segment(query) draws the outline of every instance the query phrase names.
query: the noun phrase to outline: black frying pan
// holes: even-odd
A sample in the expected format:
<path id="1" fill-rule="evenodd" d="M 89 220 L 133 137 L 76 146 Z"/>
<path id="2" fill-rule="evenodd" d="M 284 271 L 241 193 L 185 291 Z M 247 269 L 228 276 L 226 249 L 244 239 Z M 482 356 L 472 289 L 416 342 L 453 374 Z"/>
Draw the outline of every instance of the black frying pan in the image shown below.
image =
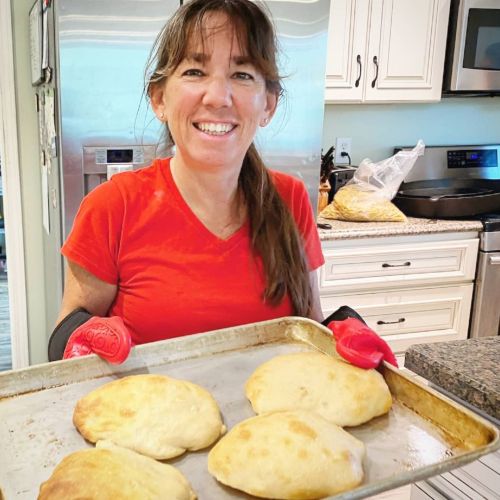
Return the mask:
<path id="1" fill-rule="evenodd" d="M 397 207 L 407 215 L 418 217 L 437 218 L 459 218 L 470 217 L 490 212 L 500 212 L 500 180 L 476 179 L 438 179 L 432 180 L 411 182 L 402 184 L 393 201 Z"/>

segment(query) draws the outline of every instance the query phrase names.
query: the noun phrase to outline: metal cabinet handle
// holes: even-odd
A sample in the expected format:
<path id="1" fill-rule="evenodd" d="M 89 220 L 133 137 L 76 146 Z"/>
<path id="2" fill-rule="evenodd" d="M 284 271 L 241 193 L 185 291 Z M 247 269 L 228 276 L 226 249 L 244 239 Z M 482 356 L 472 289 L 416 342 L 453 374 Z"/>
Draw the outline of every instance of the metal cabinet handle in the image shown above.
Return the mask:
<path id="1" fill-rule="evenodd" d="M 500 256 L 489 256 L 489 263 L 495 265 L 496 265 L 500 264 Z"/>
<path id="2" fill-rule="evenodd" d="M 405 318 L 399 318 L 398 320 L 394 321 L 388 321 L 378 320 L 377 323 L 379 325 L 383 325 L 396 324 L 405 322 Z"/>
<path id="3" fill-rule="evenodd" d="M 371 88 L 375 88 L 375 85 L 378 78 L 378 70 L 379 72 L 378 60 L 377 56 L 374 56 L 373 59 L 373 63 L 375 64 L 376 68 L 376 72 L 375 77 L 371 84 Z"/>
<path id="4" fill-rule="evenodd" d="M 359 66 L 359 73 L 358 77 L 355 82 L 355 87 L 358 87 L 360 83 L 360 79 L 362 74 L 362 67 L 361 56 L 358 54 L 356 59 Z"/>
<path id="5" fill-rule="evenodd" d="M 406 262 L 402 264 L 395 264 L 383 263 L 382 266 L 383 268 L 396 267 L 407 267 L 411 266 L 411 262 L 409 261 Z"/>

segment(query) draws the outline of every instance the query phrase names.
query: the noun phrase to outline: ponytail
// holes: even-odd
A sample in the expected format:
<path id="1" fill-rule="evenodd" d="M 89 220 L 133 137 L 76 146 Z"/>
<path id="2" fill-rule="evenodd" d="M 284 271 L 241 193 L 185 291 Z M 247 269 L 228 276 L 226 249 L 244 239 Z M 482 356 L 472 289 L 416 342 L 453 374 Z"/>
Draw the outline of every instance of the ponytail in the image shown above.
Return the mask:
<path id="1" fill-rule="evenodd" d="M 266 283 L 263 299 L 271 305 L 278 305 L 288 293 L 290 297 L 294 313 L 298 316 L 308 317 L 311 311 L 312 303 L 312 294 L 303 243 L 294 219 L 285 203 L 280 196 L 267 170 L 254 145 L 252 143 L 245 157 L 239 179 L 239 186 L 243 193 L 248 211 L 250 223 L 251 243 L 253 252 L 262 259 Z"/>

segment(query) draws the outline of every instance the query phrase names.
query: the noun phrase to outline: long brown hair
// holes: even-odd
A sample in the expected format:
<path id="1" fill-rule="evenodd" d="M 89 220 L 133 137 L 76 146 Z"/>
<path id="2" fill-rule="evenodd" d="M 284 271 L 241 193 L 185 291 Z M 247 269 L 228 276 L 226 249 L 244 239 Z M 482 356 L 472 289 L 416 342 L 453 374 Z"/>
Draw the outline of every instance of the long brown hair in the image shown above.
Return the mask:
<path id="1" fill-rule="evenodd" d="M 275 188 L 271 177 L 252 142 L 245 156 L 238 182 L 246 204 L 250 220 L 251 243 L 254 254 L 262 259 L 266 280 L 266 286 L 263 299 L 271 305 L 277 305 L 289 293 L 295 315 L 309 316 L 312 306 L 312 293 L 302 239 L 292 215 Z M 146 92 L 150 97 L 154 87 L 163 84 L 185 57 L 191 36 L 194 32 L 203 39 L 203 28 L 205 17 L 215 12 L 224 13 L 233 27 L 241 48 L 245 50 L 253 64 L 265 78 L 267 91 L 281 97 L 282 87 L 276 59 L 277 45 L 274 27 L 266 13 L 258 4 L 248 0 L 191 0 L 179 8 L 161 31 L 153 47 L 146 70 Z"/>

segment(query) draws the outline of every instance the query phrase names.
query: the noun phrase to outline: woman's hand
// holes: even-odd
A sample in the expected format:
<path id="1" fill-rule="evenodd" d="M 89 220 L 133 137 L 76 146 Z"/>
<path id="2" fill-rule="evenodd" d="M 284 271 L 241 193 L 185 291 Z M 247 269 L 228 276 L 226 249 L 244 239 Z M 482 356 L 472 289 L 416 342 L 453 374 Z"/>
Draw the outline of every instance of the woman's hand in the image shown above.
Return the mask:
<path id="1" fill-rule="evenodd" d="M 341 321 L 332 321 L 327 325 L 333 332 L 336 342 L 336 349 L 339 355 L 354 365 L 364 369 L 376 368 L 384 360 L 398 368 L 398 364 L 395 356 L 387 342 L 371 329 L 363 322 L 354 317 L 350 317 Z"/>
<path id="2" fill-rule="evenodd" d="M 322 324 L 332 330 L 336 343 L 336 349 L 339 355 L 354 365 L 364 369 L 376 368 L 384 360 L 398 367 L 397 360 L 389 345 L 375 332 L 369 328 L 361 316 L 353 309 L 348 306 L 342 306 L 324 320 L 323 319 Z"/>
<path id="3" fill-rule="evenodd" d="M 106 316 L 117 293 L 117 286 L 106 282 L 96 277 L 74 262 L 68 261 L 62 306 L 56 327 L 49 340 L 48 355 L 50 361 L 95 353 L 112 363 L 121 363 L 127 358 L 131 347 L 131 337 L 121 318 L 116 317 L 110 318 Z"/>
<path id="4" fill-rule="evenodd" d="M 93 316 L 83 308 L 78 308 L 65 317 L 54 330 L 49 340 L 48 349 L 49 361 L 72 358 L 95 353 L 110 363 L 119 364 L 126 360 L 132 347 L 131 334 L 120 317 L 101 317 Z"/>
<path id="5" fill-rule="evenodd" d="M 63 359 L 77 357 L 95 353 L 107 361 L 113 364 L 119 364 L 124 362 L 128 356 L 132 347 L 131 336 L 122 319 L 116 316 L 109 318 L 93 317 L 73 331 L 68 340 L 63 355 Z"/>

